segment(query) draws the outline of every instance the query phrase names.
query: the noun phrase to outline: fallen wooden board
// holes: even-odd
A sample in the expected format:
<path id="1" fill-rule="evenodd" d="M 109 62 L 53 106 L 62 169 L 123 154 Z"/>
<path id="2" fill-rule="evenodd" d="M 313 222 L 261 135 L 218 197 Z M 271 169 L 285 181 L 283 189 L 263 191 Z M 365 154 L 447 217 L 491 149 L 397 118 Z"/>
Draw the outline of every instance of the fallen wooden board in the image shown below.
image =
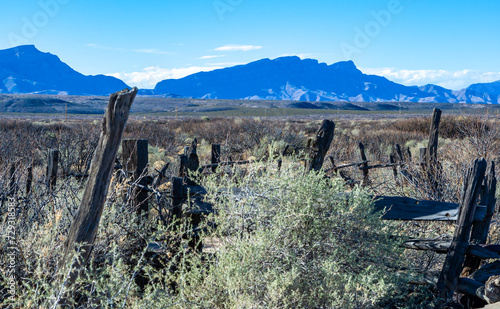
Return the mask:
<path id="1" fill-rule="evenodd" d="M 421 250 L 426 250 L 433 251 L 437 253 L 447 253 L 448 249 L 451 245 L 451 238 L 437 238 L 433 239 L 412 239 L 405 241 L 401 246 L 408 249 Z M 469 245 L 467 253 L 473 256 L 482 259 L 500 259 L 500 254 L 494 250 L 496 249 L 497 245 L 477 245 L 473 244 Z"/>
<path id="2" fill-rule="evenodd" d="M 386 196 L 375 197 L 375 211 L 384 211 L 381 219 L 388 220 L 408 220 L 431 221 L 456 221 L 458 217 L 459 204 L 443 202 L 429 201 L 421 201 L 406 197 Z M 475 214 L 474 221 L 481 221 L 486 215 L 486 206 L 477 206 Z"/>

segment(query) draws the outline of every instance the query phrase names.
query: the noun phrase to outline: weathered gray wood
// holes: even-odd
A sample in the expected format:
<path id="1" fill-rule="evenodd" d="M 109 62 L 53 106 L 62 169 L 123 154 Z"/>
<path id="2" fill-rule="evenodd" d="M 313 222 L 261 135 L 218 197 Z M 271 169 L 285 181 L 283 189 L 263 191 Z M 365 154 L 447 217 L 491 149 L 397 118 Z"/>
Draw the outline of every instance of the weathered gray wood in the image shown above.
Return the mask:
<path id="1" fill-rule="evenodd" d="M 467 256 L 471 256 L 476 258 L 480 261 L 482 259 L 500 259 L 500 254 L 497 252 L 491 250 L 487 247 L 485 247 L 475 244 L 471 244 L 473 245 L 469 245 Z M 471 275 L 469 274 L 473 272 L 469 272 L 466 276 Z M 466 265 L 464 261 L 464 270 Z M 463 271 L 462 276 L 465 275 Z"/>
<path id="2" fill-rule="evenodd" d="M 483 300 L 486 300 L 485 295 L 485 284 L 474 280 L 469 278 L 459 278 L 457 281 L 457 291 L 460 293 L 477 297 Z"/>
<path id="3" fill-rule="evenodd" d="M 399 144 L 395 144 L 395 151 L 399 162 L 404 163 L 402 162 L 406 162 L 405 157 L 404 158 L 403 153 L 400 145 Z"/>
<path id="4" fill-rule="evenodd" d="M 411 162 L 412 160 L 412 154 L 410 148 L 411 147 L 406 147 L 405 150 L 406 161 L 404 162 Z"/>
<path id="5" fill-rule="evenodd" d="M 414 239 L 405 241 L 402 245 L 404 248 L 418 250 L 423 250 L 432 251 L 443 254 L 447 253 L 451 245 L 451 239 L 445 239 Z M 478 245 L 469 245 L 467 252 L 468 255 L 480 259 L 500 259 L 500 254 L 485 247 Z"/>
<path id="6" fill-rule="evenodd" d="M 318 171 L 323 167 L 324 159 L 328 151 L 333 140 L 335 125 L 332 121 L 324 119 L 316 135 L 316 139 L 313 145 L 313 152 L 311 160 L 308 166 L 307 171 Z"/>
<path id="7" fill-rule="evenodd" d="M 487 302 L 491 304 L 495 303 L 500 302 L 500 276 L 493 276 L 488 279 L 488 280 L 485 285 L 485 298 Z M 500 304 L 498 304 L 499 306 L 500 308 Z"/>
<path id="8" fill-rule="evenodd" d="M 390 196 L 380 196 L 375 199 L 374 206 L 375 211 L 385 211 L 381 218 L 385 220 L 408 220 L 431 221 L 456 221 L 458 218 L 459 208 L 459 204 L 453 203 L 419 200 L 406 197 Z M 485 207 L 478 206 L 475 213 L 474 220 L 482 220 L 487 212 Z"/>
<path id="9" fill-rule="evenodd" d="M 181 224 L 179 220 L 183 217 L 182 206 L 184 198 L 183 189 L 183 179 L 179 177 L 173 177 L 172 180 L 172 219 L 175 224 L 177 225 Z"/>
<path id="10" fill-rule="evenodd" d="M 397 166 L 395 165 L 392 167 L 394 179 L 397 185 L 399 182 L 398 177 L 398 173 Z M 389 160 L 391 164 L 395 164 L 396 162 L 395 158 L 393 154 L 391 154 L 389 158 Z"/>
<path id="11" fill-rule="evenodd" d="M 118 150 L 128 116 L 131 105 L 137 93 L 137 87 L 130 90 L 125 90 L 112 94 L 104 117 L 101 134 L 91 163 L 90 174 L 79 208 L 72 222 L 67 239 L 64 246 L 64 254 L 59 264 L 62 269 L 68 266 L 72 266 L 72 270 L 70 277 L 67 281 L 70 285 L 75 280 L 78 274 L 78 270 L 87 262 L 93 248 L 93 244 L 97 233 L 104 205 Z M 71 261 L 76 249 L 78 249 L 79 245 L 82 245 L 80 252 L 81 252 L 82 263 L 80 264 L 77 260 Z"/>
<path id="12" fill-rule="evenodd" d="M 219 144 L 212 144 L 211 159 L 211 164 L 212 172 L 216 172 L 218 165 L 221 161 L 221 145 Z"/>
<path id="13" fill-rule="evenodd" d="M 422 166 L 425 174 L 429 182 L 429 185 L 432 192 L 436 199 L 441 200 L 442 194 L 440 187 L 440 182 L 442 171 L 442 167 L 438 160 L 437 155 L 438 141 L 439 125 L 441 117 L 441 110 L 435 108 L 433 112 L 431 123 L 429 139 L 426 152 L 425 153 L 425 162 Z"/>
<path id="14" fill-rule="evenodd" d="M 362 182 L 362 186 L 365 186 L 369 184 L 370 182 L 368 168 L 368 164 L 366 163 L 364 163 L 360 168 L 363 178 Z M 365 152 L 365 148 L 364 146 L 360 141 L 358 145 L 359 147 L 361 159 L 364 161 L 368 161 L 367 160 Z"/>
<path id="15" fill-rule="evenodd" d="M 214 164 L 210 164 L 201 166 L 198 170 L 202 170 L 206 168 L 212 168 L 212 170 L 215 166 L 215 168 L 219 166 L 225 166 L 238 165 L 242 165 L 254 163 L 257 161 L 250 160 L 246 160 L 244 161 L 238 161 L 232 162 L 234 161 L 225 162 L 221 162 Z"/>
<path id="16" fill-rule="evenodd" d="M 142 139 L 126 139 L 122 141 L 122 154 L 124 165 L 123 167 L 127 174 L 131 174 L 134 176 L 132 182 L 139 184 L 133 192 L 135 203 L 137 205 L 138 215 L 143 216 L 148 213 L 149 209 L 148 196 L 148 192 L 143 188 L 147 186 L 147 181 L 146 177 L 148 173 L 147 167 L 148 163 L 148 140 Z"/>
<path id="17" fill-rule="evenodd" d="M 484 283 L 491 277 L 500 275 L 500 261 L 495 261 L 484 265 L 479 269 L 470 275 L 469 278 L 473 279 L 482 283 Z"/>
<path id="18" fill-rule="evenodd" d="M 405 163 L 389 163 L 387 164 L 382 164 L 367 166 L 366 167 L 364 166 L 359 167 L 360 170 L 368 170 L 382 168 L 388 168 L 390 167 L 395 168 L 395 167 L 403 165 Z"/>
<path id="19" fill-rule="evenodd" d="M 495 211 L 496 200 L 495 196 L 496 192 L 497 181 L 495 173 L 495 164 L 493 160 L 490 165 L 490 169 L 484 180 L 484 189 L 481 198 L 480 205 L 486 206 L 486 214 L 484 220 L 474 222 L 471 233 L 470 239 L 470 243 L 475 244 L 485 244 L 489 233 L 490 224 Z M 464 262 L 464 268 L 462 272 L 462 276 L 465 277 L 469 275 L 478 269 L 480 265 L 481 259 L 468 254 Z"/>
<path id="20" fill-rule="evenodd" d="M 49 152 L 46 178 L 49 189 L 54 189 L 57 183 L 57 174 L 59 158 L 60 154 L 59 150 L 55 149 L 49 150 Z"/>
<path id="21" fill-rule="evenodd" d="M 336 166 L 326 169 L 325 172 L 327 172 L 332 171 L 332 170 L 336 172 L 337 171 L 341 169 L 342 169 L 355 166 L 360 166 L 369 162 L 370 161 L 363 161 L 361 162 L 353 163 L 344 165 Z"/>
<path id="22" fill-rule="evenodd" d="M 439 253 L 447 253 L 448 250 L 451 244 L 451 239 L 415 239 L 409 240 L 404 242 L 402 246 L 407 249 L 422 250 L 426 250 L 433 251 Z"/>
<path id="23" fill-rule="evenodd" d="M 169 167 L 170 163 L 166 163 L 158 173 L 158 174 L 153 183 L 152 186 L 155 189 L 159 188 L 158 187 L 166 177 L 166 173 Z"/>
<path id="24" fill-rule="evenodd" d="M 484 159 L 476 159 L 468 169 L 465 177 L 460 206 L 460 212 L 451 246 L 446 257 L 440 277 L 437 286 L 440 292 L 440 298 L 445 301 L 450 300 L 458 283 L 458 279 L 462 270 L 462 267 L 469 244 L 469 238 L 481 186 L 483 182 L 487 164 Z"/>
<path id="25" fill-rule="evenodd" d="M 425 162 L 430 165 L 435 164 L 437 161 L 438 136 L 439 132 L 439 127 L 441 116 L 441 110 L 437 108 L 434 108 L 431 122 L 429 139 L 427 148 L 426 153 L 426 158 Z"/>

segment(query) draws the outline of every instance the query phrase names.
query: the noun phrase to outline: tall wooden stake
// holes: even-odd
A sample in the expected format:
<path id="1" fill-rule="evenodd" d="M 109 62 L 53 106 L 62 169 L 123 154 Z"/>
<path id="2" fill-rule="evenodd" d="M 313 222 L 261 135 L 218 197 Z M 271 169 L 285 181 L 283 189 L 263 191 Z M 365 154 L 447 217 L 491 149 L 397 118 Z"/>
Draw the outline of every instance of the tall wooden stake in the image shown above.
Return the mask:
<path id="1" fill-rule="evenodd" d="M 87 262 L 93 247 L 103 209 L 119 146 L 128 117 L 130 108 L 137 93 L 137 88 L 133 88 L 132 90 L 126 89 L 111 95 L 107 109 L 104 117 L 102 129 L 99 141 L 94 154 L 90 169 L 89 178 L 78 210 L 71 225 L 67 239 L 65 243 L 63 257 L 58 265 L 64 269 L 68 264 L 73 268 L 66 284 L 72 284 L 77 277 L 80 269 Z M 79 245 L 81 245 L 81 252 L 82 263 L 76 261 L 71 261 L 74 254 Z"/>

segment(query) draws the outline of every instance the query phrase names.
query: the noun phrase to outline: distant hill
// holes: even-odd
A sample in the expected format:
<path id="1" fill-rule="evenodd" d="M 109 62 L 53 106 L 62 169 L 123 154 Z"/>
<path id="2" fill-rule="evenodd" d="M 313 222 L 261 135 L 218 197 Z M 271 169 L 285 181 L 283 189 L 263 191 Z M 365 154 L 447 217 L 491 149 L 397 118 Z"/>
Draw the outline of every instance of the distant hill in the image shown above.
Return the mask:
<path id="1" fill-rule="evenodd" d="M 490 93 L 491 87 L 482 87 L 483 93 L 478 93 L 468 88 L 461 91 L 453 91 L 436 85 L 414 86 L 405 86 L 376 75 L 367 75 L 362 73 L 352 61 L 340 62 L 329 65 L 310 59 L 301 60 L 298 56 L 276 58 L 275 60 L 263 59 L 247 64 L 206 72 L 196 73 L 180 79 L 170 79 L 159 82 L 152 93 L 159 95 L 174 94 L 184 97 L 212 99 L 290 100 L 301 101 L 336 101 L 359 102 L 427 102 L 454 103 L 462 102 L 473 103 L 498 103 L 498 96 Z M 498 81 L 495 88 L 498 92 Z"/>
<path id="2" fill-rule="evenodd" d="M 481 103 L 500 104 L 500 81 L 489 83 L 480 83 L 471 85 L 465 89 L 456 92 L 457 99 L 461 102 L 468 103 Z"/>
<path id="3" fill-rule="evenodd" d="M 88 76 L 79 73 L 63 62 L 56 56 L 49 53 L 44 53 L 35 48 L 33 45 L 26 45 L 4 50 L 0 50 L 0 93 L 29 93 L 52 94 L 89 95 L 108 95 L 128 87 L 124 82 L 116 78 L 104 75 Z"/>

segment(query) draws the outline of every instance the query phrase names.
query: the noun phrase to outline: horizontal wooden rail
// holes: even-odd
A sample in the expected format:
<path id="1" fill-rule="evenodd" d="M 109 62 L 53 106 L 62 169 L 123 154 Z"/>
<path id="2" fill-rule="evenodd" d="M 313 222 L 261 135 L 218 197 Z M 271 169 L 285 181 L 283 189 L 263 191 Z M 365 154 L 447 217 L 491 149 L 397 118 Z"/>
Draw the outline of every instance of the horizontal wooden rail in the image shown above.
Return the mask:
<path id="1" fill-rule="evenodd" d="M 247 160 L 245 161 L 232 161 L 216 163 L 212 164 L 204 165 L 199 168 L 199 170 L 203 170 L 207 168 L 212 168 L 220 166 L 234 165 L 238 165 L 251 164 L 256 162 L 258 161 Z"/>
<path id="2" fill-rule="evenodd" d="M 334 171 L 341 169 L 348 168 L 348 167 L 357 166 L 368 163 L 370 161 L 366 160 L 364 161 L 343 165 L 333 167 L 326 169 L 325 168 L 325 172 Z"/>

